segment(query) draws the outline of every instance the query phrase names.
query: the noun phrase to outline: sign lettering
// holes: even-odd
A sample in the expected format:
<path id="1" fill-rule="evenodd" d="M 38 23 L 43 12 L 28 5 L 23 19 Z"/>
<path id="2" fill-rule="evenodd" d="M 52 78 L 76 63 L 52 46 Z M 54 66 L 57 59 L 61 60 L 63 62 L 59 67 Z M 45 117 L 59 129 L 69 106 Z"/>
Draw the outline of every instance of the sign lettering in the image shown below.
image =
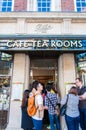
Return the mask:
<path id="1" fill-rule="evenodd" d="M 0 50 L 4 49 L 5 50 L 19 50 L 17 49 L 21 50 L 19 49 L 24 50 L 40 50 L 38 49 L 47 50 L 45 49 L 50 50 L 66 50 L 64 49 L 69 50 L 82 50 L 80 49 L 86 50 L 86 40 L 67 40 L 51 39 L 26 39 L 28 40 L 24 39 L 26 40 L 0 40 Z"/>

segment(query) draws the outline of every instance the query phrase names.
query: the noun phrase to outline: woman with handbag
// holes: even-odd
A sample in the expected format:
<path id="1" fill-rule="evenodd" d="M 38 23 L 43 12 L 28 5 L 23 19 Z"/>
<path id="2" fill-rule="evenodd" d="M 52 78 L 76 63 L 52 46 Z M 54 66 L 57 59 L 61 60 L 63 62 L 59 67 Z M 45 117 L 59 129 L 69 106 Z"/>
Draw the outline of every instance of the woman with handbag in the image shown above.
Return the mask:
<path id="1" fill-rule="evenodd" d="M 80 120 L 79 113 L 79 107 L 78 109 L 79 99 L 77 89 L 74 85 L 69 91 L 68 96 L 66 95 L 61 101 L 61 105 L 64 105 L 67 101 L 67 106 L 65 116 L 65 118 L 68 130 L 79 130 L 79 118 Z"/>

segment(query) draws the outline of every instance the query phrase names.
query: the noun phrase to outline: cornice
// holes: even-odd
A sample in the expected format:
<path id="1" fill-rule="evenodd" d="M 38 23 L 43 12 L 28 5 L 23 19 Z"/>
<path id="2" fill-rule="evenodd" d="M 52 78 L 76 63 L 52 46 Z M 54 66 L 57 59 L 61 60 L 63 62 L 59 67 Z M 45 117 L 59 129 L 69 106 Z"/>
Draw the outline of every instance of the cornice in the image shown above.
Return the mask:
<path id="1" fill-rule="evenodd" d="M 13 19 L 18 18 L 28 18 L 26 19 L 31 18 L 61 18 L 61 19 L 65 18 L 70 19 L 68 18 L 72 19 L 76 18 L 75 19 L 77 18 L 78 19 L 83 19 L 81 18 L 86 19 L 86 13 L 82 13 L 70 12 L 50 12 L 46 13 L 38 12 L 0 12 L 0 18 L 4 19 L 2 18 L 10 19 L 15 18 Z"/>

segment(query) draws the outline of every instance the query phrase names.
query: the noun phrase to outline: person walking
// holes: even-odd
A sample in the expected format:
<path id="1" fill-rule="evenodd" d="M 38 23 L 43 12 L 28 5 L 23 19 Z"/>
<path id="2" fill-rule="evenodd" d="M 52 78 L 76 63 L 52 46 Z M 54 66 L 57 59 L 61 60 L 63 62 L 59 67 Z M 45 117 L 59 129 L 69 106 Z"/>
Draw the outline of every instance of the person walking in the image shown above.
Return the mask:
<path id="1" fill-rule="evenodd" d="M 76 85 L 78 88 L 78 90 L 79 100 L 80 98 L 79 103 L 80 117 L 80 125 L 82 129 L 82 130 L 86 130 L 86 87 L 84 86 L 83 85 L 82 79 L 80 78 L 76 78 Z"/>
<path id="2" fill-rule="evenodd" d="M 67 100 L 67 107 L 66 112 L 65 119 L 67 126 L 68 130 L 79 130 L 79 120 L 80 118 L 78 105 L 79 103 L 79 99 L 77 89 L 74 85 L 69 91 L 68 95 L 65 95 L 63 99 L 61 101 L 61 105 L 64 105 L 66 102 Z M 68 101 L 67 99 L 68 97 Z"/>
<path id="3" fill-rule="evenodd" d="M 30 91 L 29 90 L 25 90 L 23 94 L 22 102 L 21 107 L 22 114 L 21 119 L 21 128 L 24 130 L 33 130 L 33 124 L 32 119 L 27 113 L 27 108 L 29 95 Z"/>
<path id="4" fill-rule="evenodd" d="M 57 95 L 56 94 L 51 92 L 52 86 L 52 85 L 47 84 L 46 88 L 47 92 L 47 95 L 45 97 L 45 106 L 48 110 L 49 115 L 50 125 L 51 130 L 55 130 L 55 129 L 54 122 L 56 126 L 56 128 L 58 130 L 60 130 L 60 123 L 59 118 L 55 112 L 55 107 L 57 106 L 58 100 L 57 99 Z"/>

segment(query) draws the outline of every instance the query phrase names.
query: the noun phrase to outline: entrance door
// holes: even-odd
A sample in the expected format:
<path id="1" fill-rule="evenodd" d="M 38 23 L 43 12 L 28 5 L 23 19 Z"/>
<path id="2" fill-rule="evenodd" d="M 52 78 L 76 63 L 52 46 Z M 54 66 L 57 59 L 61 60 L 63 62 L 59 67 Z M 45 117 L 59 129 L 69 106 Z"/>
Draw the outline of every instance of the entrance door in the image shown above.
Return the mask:
<path id="1" fill-rule="evenodd" d="M 49 82 L 55 82 L 56 85 L 57 79 L 57 59 L 34 59 L 32 60 L 31 60 L 30 75 L 30 79 L 31 83 L 33 80 L 37 80 L 45 84 L 45 85 Z"/>

